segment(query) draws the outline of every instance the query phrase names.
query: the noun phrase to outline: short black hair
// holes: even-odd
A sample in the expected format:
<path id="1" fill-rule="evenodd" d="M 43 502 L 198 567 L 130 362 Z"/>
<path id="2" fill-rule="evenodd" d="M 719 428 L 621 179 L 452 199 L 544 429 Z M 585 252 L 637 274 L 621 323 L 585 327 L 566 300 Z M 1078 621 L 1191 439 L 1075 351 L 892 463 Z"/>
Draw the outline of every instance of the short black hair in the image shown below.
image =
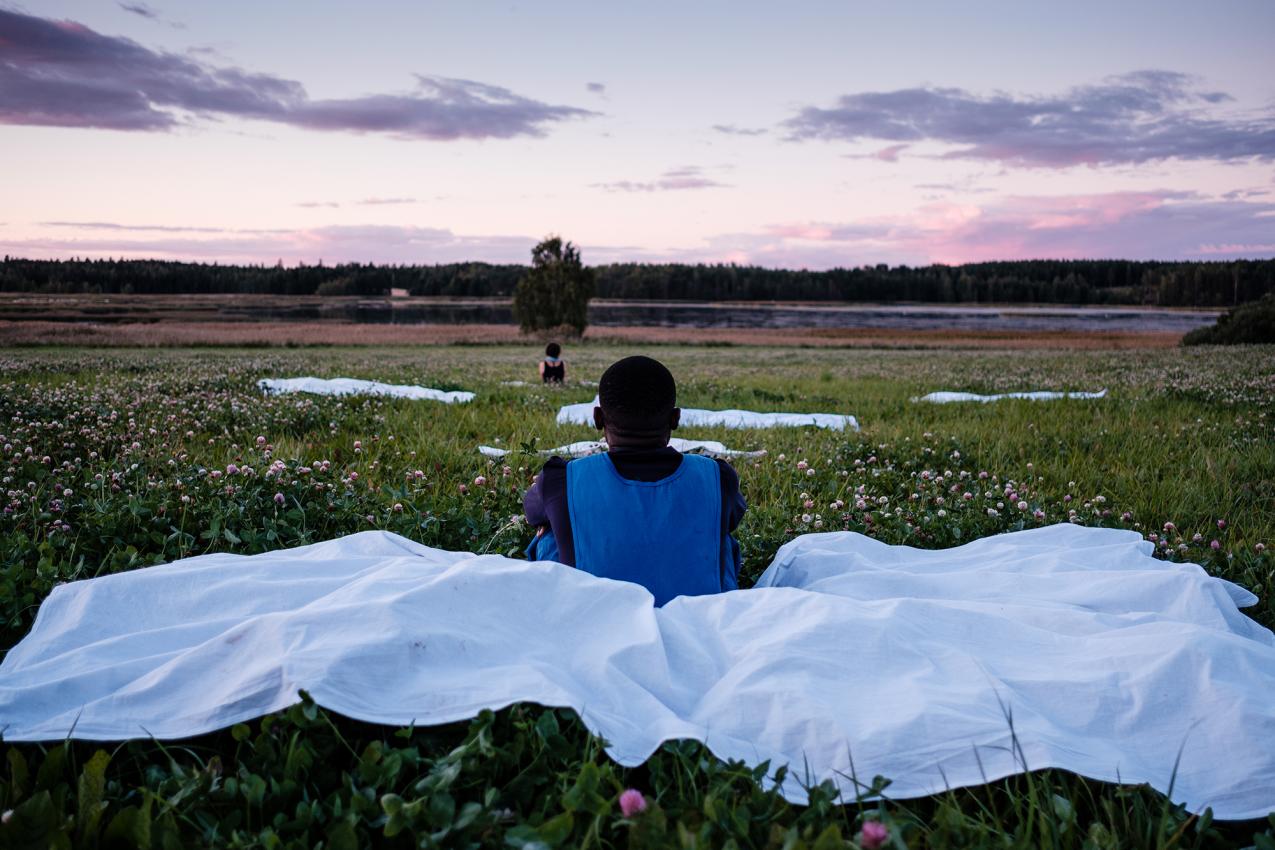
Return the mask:
<path id="1" fill-rule="evenodd" d="M 622 427 L 646 428 L 662 426 L 676 406 L 676 383 L 671 373 L 660 361 L 644 356 L 630 356 L 613 363 L 602 375 L 599 385 L 599 403 L 606 417 Z"/>
<path id="2" fill-rule="evenodd" d="M 555 358 L 559 356 L 561 351 L 561 346 L 555 342 L 550 342 L 545 349 L 545 354 L 549 357 L 553 357 Z"/>

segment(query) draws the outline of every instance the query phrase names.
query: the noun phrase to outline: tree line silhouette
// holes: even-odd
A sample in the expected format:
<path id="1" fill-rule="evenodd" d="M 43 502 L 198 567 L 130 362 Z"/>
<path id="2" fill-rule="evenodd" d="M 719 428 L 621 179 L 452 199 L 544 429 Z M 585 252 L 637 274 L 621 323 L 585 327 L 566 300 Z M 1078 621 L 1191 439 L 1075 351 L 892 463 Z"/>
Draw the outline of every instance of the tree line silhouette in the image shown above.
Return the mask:
<path id="1" fill-rule="evenodd" d="M 1176 262 L 1109 260 L 1031 260 L 912 267 L 879 265 L 818 271 L 773 269 L 754 266 L 622 263 L 594 266 L 597 298 L 712 301 L 985 302 L 1189 306 L 1231 306 L 1256 299 L 1275 290 L 1275 260 Z M 157 260 L 33 260 L 7 257 L 0 264 L 0 292 L 139 294 L 234 294 L 383 296 L 398 288 L 416 296 L 511 297 L 529 266 L 472 262 L 437 265 L 386 265 L 360 264 L 284 266 L 204 264 Z"/>

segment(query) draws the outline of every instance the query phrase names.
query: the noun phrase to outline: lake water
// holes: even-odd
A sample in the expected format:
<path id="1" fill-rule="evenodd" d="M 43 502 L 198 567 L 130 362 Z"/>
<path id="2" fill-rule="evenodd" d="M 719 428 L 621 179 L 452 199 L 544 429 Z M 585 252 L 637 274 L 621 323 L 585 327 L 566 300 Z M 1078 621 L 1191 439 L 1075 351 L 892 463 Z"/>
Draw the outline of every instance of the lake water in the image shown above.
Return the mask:
<path id="1" fill-rule="evenodd" d="M 936 330 L 1008 332 L 1154 332 L 1182 334 L 1215 321 L 1220 311 L 1121 307 L 938 305 L 899 304 L 678 302 L 594 300 L 589 309 L 589 322 L 601 327 L 636 326 L 672 328 Z M 405 325 L 426 324 L 514 324 L 509 299 L 371 298 L 302 296 L 207 295 L 142 296 L 1 294 L 0 319 L 112 323 L 168 321 L 199 322 L 211 321 L 288 322 L 334 321 Z"/>
<path id="2" fill-rule="evenodd" d="M 1159 332 L 1182 333 L 1214 323 L 1219 313 L 1211 310 L 1174 310 L 1115 307 L 924 305 L 758 304 L 596 301 L 589 307 L 590 324 L 603 327 L 628 326 L 712 328 L 793 328 L 1006 331 Z M 514 323 L 509 302 L 487 301 L 431 301 L 407 299 L 300 305 L 295 310 L 272 308 L 272 319 L 337 319 L 374 323 L 415 324 Z"/>

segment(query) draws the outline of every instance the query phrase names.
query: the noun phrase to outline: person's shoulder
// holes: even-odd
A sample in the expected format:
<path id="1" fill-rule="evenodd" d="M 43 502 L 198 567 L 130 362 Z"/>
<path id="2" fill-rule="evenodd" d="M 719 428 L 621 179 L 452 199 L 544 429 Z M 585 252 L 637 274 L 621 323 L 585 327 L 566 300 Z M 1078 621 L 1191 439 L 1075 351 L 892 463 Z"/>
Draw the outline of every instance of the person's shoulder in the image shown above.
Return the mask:
<path id="1" fill-rule="evenodd" d="M 712 458 L 718 465 L 724 486 L 728 483 L 730 487 L 737 488 L 739 480 L 737 471 L 729 461 L 723 458 Z"/>
<path id="2" fill-rule="evenodd" d="M 533 480 L 543 493 L 556 493 L 565 488 L 567 477 L 567 461 L 560 457 L 554 456 L 545 461 Z"/>

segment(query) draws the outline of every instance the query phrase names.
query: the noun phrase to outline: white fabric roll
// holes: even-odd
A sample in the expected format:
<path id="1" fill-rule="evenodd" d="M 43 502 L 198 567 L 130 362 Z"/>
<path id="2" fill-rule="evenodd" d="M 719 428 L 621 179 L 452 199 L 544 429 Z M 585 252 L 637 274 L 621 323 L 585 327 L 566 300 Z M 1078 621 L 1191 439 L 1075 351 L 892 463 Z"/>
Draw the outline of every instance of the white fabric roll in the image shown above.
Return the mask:
<path id="1" fill-rule="evenodd" d="M 1107 389 L 1094 392 L 1066 392 L 1044 391 L 1016 392 L 991 395 L 981 395 L 972 393 L 945 391 L 933 392 L 912 400 L 920 402 L 946 403 L 976 401 L 974 402 L 990 402 L 1008 398 L 1034 400 L 1051 400 L 1064 398 L 1075 399 L 1100 399 L 1106 395 Z"/>
<path id="2" fill-rule="evenodd" d="M 718 441 L 702 441 L 671 438 L 668 445 L 682 453 L 697 452 L 716 457 L 757 457 L 766 454 L 765 450 L 753 451 L 736 450 L 728 448 Z M 550 449 L 539 450 L 539 454 L 544 456 L 579 457 L 606 451 L 608 447 L 606 441 L 580 441 Z M 485 445 L 480 445 L 477 450 L 485 456 L 496 459 L 502 458 L 510 454 L 512 450 Z"/>
<path id="3" fill-rule="evenodd" d="M 300 392 L 323 395 L 373 395 L 420 400 L 432 400 L 447 403 L 462 403 L 472 401 L 476 395 L 472 392 L 462 391 L 445 391 L 413 385 L 395 385 L 372 381 L 347 378 L 326 379 L 311 377 L 262 379 L 257 383 L 265 393 L 293 393 Z"/>
<path id="4" fill-rule="evenodd" d="M 860 426 L 853 415 L 821 413 L 763 413 L 733 409 L 719 411 L 689 408 L 681 408 L 681 427 L 703 426 L 708 427 L 751 428 L 791 427 L 812 426 L 836 430 L 850 429 L 858 431 Z M 597 398 L 590 402 L 562 406 L 558 412 L 557 419 L 558 424 L 593 424 L 593 409 L 598 403 Z"/>
<path id="5" fill-rule="evenodd" d="M 520 701 L 573 707 L 622 765 L 639 765 L 666 739 L 701 739 L 720 757 L 792 768 L 781 792 L 795 802 L 806 800 L 802 783 L 831 779 L 852 800 L 855 777 L 888 776 L 891 798 L 914 797 L 1050 766 L 1102 780 L 1151 784 L 1197 812 L 1208 806 L 1222 819 L 1259 818 L 1275 807 L 1275 637 L 1237 610 L 1256 598 L 1194 565 L 1158 561 L 1137 533 L 1062 525 L 995 536 L 942 552 L 890 546 L 851 532 L 799 536 L 782 548 L 756 589 L 677 599 L 657 610 L 647 590 L 559 565 L 431 549 L 390 533 L 372 531 L 300 548 L 252 556 L 210 555 L 56 587 L 42 605 L 31 633 L 0 662 L 0 723 L 5 741 L 188 737 L 292 705 L 305 688 L 321 706 L 361 720 L 397 725 L 447 723 Z"/>

